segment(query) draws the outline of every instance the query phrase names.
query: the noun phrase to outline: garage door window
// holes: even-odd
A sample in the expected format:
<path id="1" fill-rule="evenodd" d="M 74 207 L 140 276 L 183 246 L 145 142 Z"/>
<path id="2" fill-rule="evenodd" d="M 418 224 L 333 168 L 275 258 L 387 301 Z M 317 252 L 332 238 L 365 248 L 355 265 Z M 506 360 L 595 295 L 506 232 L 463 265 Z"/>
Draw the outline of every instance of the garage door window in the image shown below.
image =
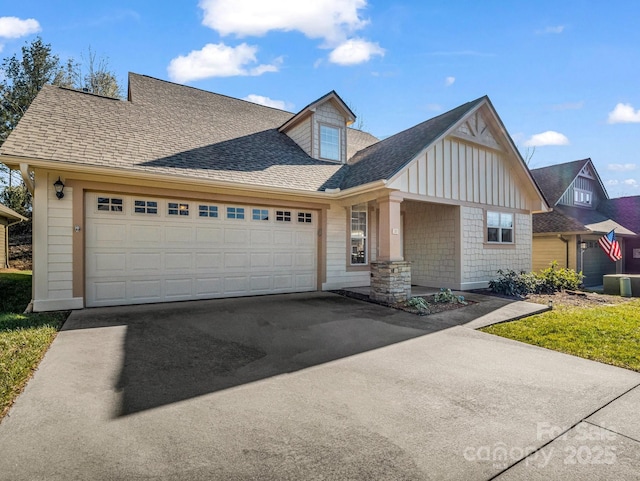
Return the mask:
<path id="1" fill-rule="evenodd" d="M 312 223 L 312 213 L 308 212 L 299 212 L 298 215 L 298 222 L 301 223 Z"/>
<path id="2" fill-rule="evenodd" d="M 218 207 L 214 205 L 199 205 L 199 217 L 218 218 Z"/>
<path id="3" fill-rule="evenodd" d="M 157 205 L 157 201 L 134 200 L 134 213 L 143 214 L 157 214 L 158 212 Z"/>
<path id="4" fill-rule="evenodd" d="M 244 208 L 234 207 L 227 207 L 227 219 L 236 219 L 240 220 L 245 218 L 245 210 Z"/>
<path id="5" fill-rule="evenodd" d="M 174 203 L 168 202 L 168 214 L 172 215 L 189 216 L 189 204 L 183 203 Z"/>
<path id="6" fill-rule="evenodd" d="M 291 222 L 291 211 L 276 211 L 276 221 L 281 222 Z"/>
<path id="7" fill-rule="evenodd" d="M 123 212 L 123 199 L 121 198 L 97 197 L 97 207 L 98 211 Z"/>
<path id="8" fill-rule="evenodd" d="M 253 209 L 252 212 L 252 220 L 259 221 L 268 221 L 269 219 L 269 211 L 266 209 Z"/>

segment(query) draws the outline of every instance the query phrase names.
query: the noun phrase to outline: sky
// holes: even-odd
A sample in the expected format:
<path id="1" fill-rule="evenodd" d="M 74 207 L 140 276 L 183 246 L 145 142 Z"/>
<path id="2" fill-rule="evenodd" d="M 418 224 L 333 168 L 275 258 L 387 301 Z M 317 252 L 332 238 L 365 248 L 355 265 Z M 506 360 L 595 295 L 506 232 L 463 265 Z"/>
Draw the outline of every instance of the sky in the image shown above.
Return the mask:
<path id="1" fill-rule="evenodd" d="M 531 169 L 591 157 L 611 198 L 640 194 L 640 156 L 637 151 L 640 129 L 640 2 L 613 0 L 602 2 L 586 0 L 489 0 L 470 2 L 415 0 L 396 1 L 364 0 L 240 0 L 124 1 L 30 0 L 26 2 L 4 2 L 0 9 L 0 58 L 10 57 L 39 35 L 63 61 L 70 57 L 83 62 L 89 49 L 107 60 L 126 91 L 127 72 L 134 72 L 295 112 L 334 89 L 358 116 L 356 125 L 381 139 L 487 94 Z"/>

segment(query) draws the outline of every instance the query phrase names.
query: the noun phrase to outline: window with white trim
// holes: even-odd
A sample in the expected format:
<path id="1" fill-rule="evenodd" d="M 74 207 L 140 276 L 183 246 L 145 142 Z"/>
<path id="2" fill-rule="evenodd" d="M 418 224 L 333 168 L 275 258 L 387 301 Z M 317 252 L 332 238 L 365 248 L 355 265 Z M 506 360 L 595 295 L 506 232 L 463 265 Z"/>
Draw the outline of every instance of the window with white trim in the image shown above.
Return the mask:
<path id="1" fill-rule="evenodd" d="M 189 204 L 185 203 L 180 203 L 168 202 L 168 214 L 170 215 L 189 216 Z"/>
<path id="2" fill-rule="evenodd" d="M 97 197 L 97 211 L 123 212 L 123 198 Z"/>
<path id="3" fill-rule="evenodd" d="M 227 219 L 234 219 L 241 220 L 245 218 L 245 210 L 244 208 L 236 207 L 227 207 Z"/>
<path id="4" fill-rule="evenodd" d="M 326 159 L 340 161 L 340 129 L 338 128 L 324 125 L 320 125 L 320 157 Z"/>
<path id="5" fill-rule="evenodd" d="M 216 218 L 218 218 L 218 206 L 214 205 L 199 205 L 198 212 L 199 217 Z"/>
<path id="6" fill-rule="evenodd" d="M 350 256 L 352 265 L 363 265 L 368 263 L 367 248 L 367 223 L 368 219 L 367 204 L 359 204 L 351 207 L 350 228 Z"/>
<path id="7" fill-rule="evenodd" d="M 574 203 L 577 205 L 591 206 L 592 202 L 592 192 L 580 189 L 574 188 Z"/>
<path id="8" fill-rule="evenodd" d="M 312 213 L 308 212 L 298 212 L 298 222 L 301 223 L 312 223 Z"/>
<path id="9" fill-rule="evenodd" d="M 488 211 L 486 219 L 487 227 L 487 243 L 508 243 L 510 244 L 514 242 L 514 237 L 513 230 L 514 232 L 513 221 L 514 217 L 512 213 L 496 212 Z"/>
<path id="10" fill-rule="evenodd" d="M 255 208 L 253 209 L 252 210 L 252 220 L 257 221 L 268 221 L 269 219 L 269 210 L 267 209 L 263 209 Z"/>
<path id="11" fill-rule="evenodd" d="M 156 201 L 134 200 L 134 213 L 141 214 L 158 214 L 158 202 Z"/>
<path id="12" fill-rule="evenodd" d="M 291 211 L 283 211 L 277 210 L 275 219 L 279 222 L 291 222 Z"/>

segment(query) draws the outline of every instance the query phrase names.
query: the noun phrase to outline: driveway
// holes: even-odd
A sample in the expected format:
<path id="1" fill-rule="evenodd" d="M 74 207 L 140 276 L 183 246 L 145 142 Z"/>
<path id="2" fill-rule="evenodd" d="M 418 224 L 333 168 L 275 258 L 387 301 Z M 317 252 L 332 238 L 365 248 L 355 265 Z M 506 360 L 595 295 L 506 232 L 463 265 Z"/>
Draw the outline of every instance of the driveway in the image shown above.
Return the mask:
<path id="1" fill-rule="evenodd" d="M 636 421 L 640 395 L 640 374 L 488 335 L 468 328 L 497 308 L 515 309 L 503 300 L 490 299 L 446 314 L 421 317 L 328 293 L 314 293 L 74 311 L 24 392 L 0 426 L 0 478 L 15 480 L 157 480 L 393 480 L 636 479 L 640 464 L 640 424 Z"/>

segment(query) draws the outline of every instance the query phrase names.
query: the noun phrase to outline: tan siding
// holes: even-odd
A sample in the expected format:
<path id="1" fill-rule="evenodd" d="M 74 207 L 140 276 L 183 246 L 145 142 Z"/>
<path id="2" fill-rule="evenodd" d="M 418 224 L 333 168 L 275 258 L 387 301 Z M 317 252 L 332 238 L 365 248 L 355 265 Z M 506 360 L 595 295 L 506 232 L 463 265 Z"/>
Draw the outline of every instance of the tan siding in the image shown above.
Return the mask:
<path id="1" fill-rule="evenodd" d="M 532 268 L 535 272 L 547 268 L 553 261 L 557 261 L 559 267 L 566 267 L 567 247 L 569 250 L 569 268 L 576 269 L 576 243 L 575 236 L 565 236 L 569 241 L 568 247 L 561 239 L 555 236 L 545 236 L 541 237 L 537 236 L 533 238 L 533 244 L 532 253 L 533 251 Z"/>
<path id="2" fill-rule="evenodd" d="M 72 239 L 73 234 L 72 213 L 73 189 L 69 187 L 64 188 L 64 199 L 56 199 L 53 183 L 49 181 L 48 191 L 47 214 L 47 248 L 48 252 L 47 261 L 47 281 L 48 299 L 69 299 L 73 298 L 71 273 L 73 264 Z M 61 273 L 65 273 L 64 277 Z"/>
<path id="3" fill-rule="evenodd" d="M 404 192 L 431 197 L 471 202 L 510 209 L 527 209 L 527 194 L 520 185 L 519 177 L 513 170 L 504 153 L 483 146 L 470 144 L 454 137 L 450 137 L 436 143 L 428 150 L 413 160 L 403 172 L 388 186 L 393 189 L 398 189 Z"/>
<path id="4" fill-rule="evenodd" d="M 303 149 L 308 155 L 312 156 L 312 151 L 311 118 L 308 118 L 287 132 L 287 135 Z"/>
<path id="5" fill-rule="evenodd" d="M 313 116 L 313 158 L 320 158 L 319 129 L 320 124 L 324 124 L 340 128 L 341 148 L 341 161 L 342 163 L 346 162 L 346 123 L 345 119 L 337 108 L 329 101 L 328 101 L 317 107 L 317 108 Z"/>
<path id="6" fill-rule="evenodd" d="M 333 205 L 327 211 L 327 231 L 326 280 L 321 289 L 326 290 L 348 287 L 369 286 L 369 270 L 361 271 L 347 271 L 347 217 L 348 209 L 337 205 Z M 371 236 L 371 227 L 370 230 L 369 236 Z"/>
<path id="7" fill-rule="evenodd" d="M 486 286 L 489 280 L 496 278 L 497 269 L 512 269 L 516 271 L 531 271 L 531 241 L 532 237 L 531 226 L 531 215 L 526 214 L 514 213 L 515 221 L 515 244 L 502 248 L 495 246 L 486 246 L 484 242 L 485 231 L 484 209 L 480 208 L 462 206 L 461 211 L 462 245 L 461 253 L 462 261 L 462 287 L 467 289 L 477 287 Z"/>
<path id="8" fill-rule="evenodd" d="M 7 265 L 6 251 L 8 243 L 7 229 L 2 221 L 5 219 L 0 219 L 0 268 L 6 267 Z"/>

